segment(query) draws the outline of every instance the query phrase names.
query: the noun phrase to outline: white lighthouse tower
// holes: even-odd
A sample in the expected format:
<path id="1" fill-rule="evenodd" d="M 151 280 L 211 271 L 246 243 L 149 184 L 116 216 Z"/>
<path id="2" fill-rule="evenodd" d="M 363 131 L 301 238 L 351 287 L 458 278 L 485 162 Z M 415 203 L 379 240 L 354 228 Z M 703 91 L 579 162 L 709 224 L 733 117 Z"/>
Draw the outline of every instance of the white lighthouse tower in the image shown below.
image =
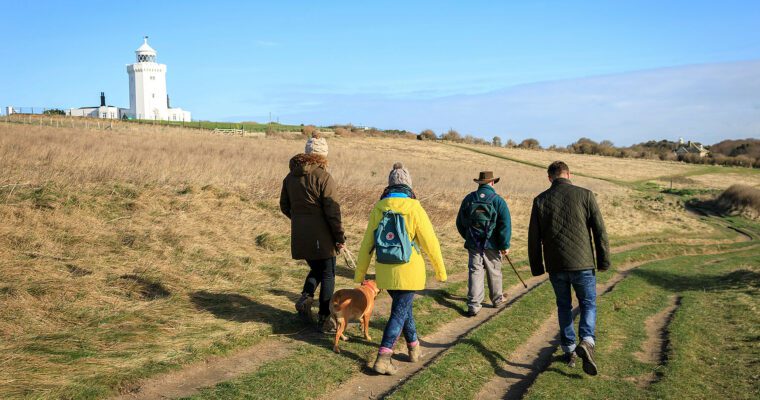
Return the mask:
<path id="1" fill-rule="evenodd" d="M 156 63 L 156 51 L 148 43 L 148 37 L 146 36 L 143 43 L 136 51 L 136 63 L 127 66 L 127 72 L 129 76 L 130 106 L 127 116 L 136 119 L 182 121 L 191 121 L 190 111 L 170 107 L 166 86 L 166 65 Z"/>

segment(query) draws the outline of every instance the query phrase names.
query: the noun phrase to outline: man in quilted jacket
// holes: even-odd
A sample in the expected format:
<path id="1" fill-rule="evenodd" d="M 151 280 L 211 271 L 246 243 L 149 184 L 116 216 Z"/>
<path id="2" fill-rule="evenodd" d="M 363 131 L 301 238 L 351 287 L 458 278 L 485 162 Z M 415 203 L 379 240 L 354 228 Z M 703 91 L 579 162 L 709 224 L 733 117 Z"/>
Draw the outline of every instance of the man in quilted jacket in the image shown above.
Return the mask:
<path id="1" fill-rule="evenodd" d="M 528 249 L 532 275 L 538 276 L 548 272 L 556 297 L 560 330 L 561 345 L 569 365 L 574 365 L 575 354 L 583 359 L 583 371 L 590 375 L 597 375 L 597 368 L 594 357 L 596 313 L 596 270 L 605 271 L 610 267 L 610 252 L 605 226 L 593 193 L 589 190 L 571 184 L 569 167 L 563 161 L 557 161 L 548 166 L 548 177 L 552 186 L 534 199 L 529 227 Z M 576 346 L 576 336 L 573 325 L 571 286 L 575 291 L 580 308 L 579 334 L 581 342 Z"/>

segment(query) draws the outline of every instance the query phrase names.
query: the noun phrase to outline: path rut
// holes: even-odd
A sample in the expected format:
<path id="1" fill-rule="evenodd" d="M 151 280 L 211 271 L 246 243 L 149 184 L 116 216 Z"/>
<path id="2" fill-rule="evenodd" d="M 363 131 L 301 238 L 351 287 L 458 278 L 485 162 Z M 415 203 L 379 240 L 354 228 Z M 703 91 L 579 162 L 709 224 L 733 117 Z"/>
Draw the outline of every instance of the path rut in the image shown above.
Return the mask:
<path id="1" fill-rule="evenodd" d="M 559 337 L 556 312 L 543 322 L 539 329 L 534 332 L 523 345 L 518 348 L 507 358 L 507 362 L 501 371 L 486 384 L 476 397 L 478 399 L 520 399 L 539 375 L 548 367 L 552 360 L 552 356 L 559 345 Z M 601 297 L 614 290 L 615 286 L 629 275 L 633 270 L 641 265 L 669 259 L 673 257 L 667 257 L 661 259 L 634 263 L 621 267 L 613 277 L 603 284 L 597 285 L 597 291 Z M 704 255 L 721 254 L 748 250 L 758 246 L 749 246 L 744 248 L 720 252 L 709 252 Z M 578 311 L 577 306 L 573 311 L 575 316 Z M 668 316 L 672 315 L 672 310 Z M 552 329 L 547 329 L 550 325 Z"/>
<path id="2" fill-rule="evenodd" d="M 136 383 L 124 389 L 122 394 L 112 398 L 115 400 L 142 400 L 180 397 L 194 395 L 201 388 L 215 385 L 255 371 L 263 364 L 288 356 L 293 349 L 291 341 L 267 340 L 261 343 L 227 356 L 213 357 L 203 361 L 191 364 L 179 370 L 156 376 Z M 528 278 L 528 290 L 517 283 L 506 290 L 509 299 L 500 309 L 484 308 L 475 318 L 458 318 L 438 328 L 436 333 L 421 340 L 426 350 L 425 362 L 415 364 L 413 368 L 406 362 L 396 364 L 402 367 L 395 378 L 373 377 L 369 385 L 365 373 L 358 374 L 342 384 L 332 394 L 332 398 L 355 398 L 350 396 L 342 397 L 342 392 L 353 393 L 360 398 L 364 394 L 369 398 L 390 391 L 402 381 L 417 372 L 468 333 L 490 319 L 498 312 L 514 303 L 524 294 L 546 280 L 546 276 Z M 385 299 L 376 304 L 375 313 L 387 313 L 391 302 Z M 638 247 L 647 243 L 636 243 L 625 246 L 612 248 L 613 253 Z M 449 283 L 466 279 L 467 272 L 463 271 L 450 276 Z M 435 289 L 444 286 L 437 282 L 431 282 L 429 288 Z M 297 334 L 297 338 L 307 338 L 310 334 Z"/>

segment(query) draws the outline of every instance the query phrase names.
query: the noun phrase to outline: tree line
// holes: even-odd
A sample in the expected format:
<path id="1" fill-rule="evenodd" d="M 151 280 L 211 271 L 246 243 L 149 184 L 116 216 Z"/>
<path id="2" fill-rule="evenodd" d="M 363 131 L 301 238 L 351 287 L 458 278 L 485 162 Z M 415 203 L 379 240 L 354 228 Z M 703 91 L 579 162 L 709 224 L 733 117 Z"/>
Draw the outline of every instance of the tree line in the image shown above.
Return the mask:
<path id="1" fill-rule="evenodd" d="M 677 142 L 665 140 L 656 141 L 652 140 L 624 147 L 618 147 L 608 140 L 597 142 L 591 139 L 583 137 L 565 147 L 552 145 L 544 149 L 563 153 L 598 155 L 611 157 L 651 159 L 670 161 L 681 161 L 690 163 L 760 168 L 760 139 L 725 140 L 712 145 L 704 146 L 708 153 L 703 156 L 695 153 L 677 154 L 676 151 L 679 147 L 688 145 Z M 453 128 L 438 136 L 431 129 L 425 129 L 418 136 L 419 140 L 440 140 L 466 144 L 487 145 L 498 147 L 533 149 L 543 149 L 538 140 L 533 138 L 524 139 L 518 143 L 511 139 L 504 141 L 500 136 L 494 136 L 490 142 L 482 138 L 478 138 L 471 135 L 462 135 Z"/>

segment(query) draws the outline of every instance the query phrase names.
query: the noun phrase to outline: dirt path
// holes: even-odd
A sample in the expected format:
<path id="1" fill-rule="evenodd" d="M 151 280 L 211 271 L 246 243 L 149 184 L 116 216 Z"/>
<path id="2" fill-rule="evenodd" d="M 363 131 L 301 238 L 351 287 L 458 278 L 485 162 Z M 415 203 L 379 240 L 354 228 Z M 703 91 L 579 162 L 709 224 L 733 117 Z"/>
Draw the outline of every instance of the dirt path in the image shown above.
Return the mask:
<path id="1" fill-rule="evenodd" d="M 183 397 L 197 393 L 200 388 L 212 386 L 255 371 L 265 363 L 286 357 L 292 351 L 292 342 L 272 339 L 224 357 L 213 357 L 198 363 L 191 364 L 177 371 L 156 376 L 137 383 L 127 388 L 125 393 L 113 398 L 115 400 L 140 400 Z M 423 345 L 426 349 L 426 363 L 454 344 L 470 331 L 493 317 L 500 309 L 484 308 L 476 318 L 458 318 L 440 327 L 437 332 L 423 339 Z M 360 374 L 341 385 L 335 392 L 337 398 L 347 398 L 336 394 L 350 387 L 354 387 L 347 392 L 360 394 L 367 393 L 367 398 L 372 394 L 384 393 L 399 384 L 399 380 L 407 378 L 422 368 L 424 364 L 417 364 L 408 370 L 402 369 L 393 379 L 373 378 L 372 386 L 366 385 L 365 374 Z M 527 291 L 518 283 L 507 289 L 508 301 L 502 309 L 510 305 L 529 290 L 546 280 L 546 276 L 527 279 L 529 287 Z M 390 307 L 390 298 L 383 298 L 376 303 L 375 315 L 388 314 Z M 468 275 L 467 271 L 461 271 L 450 276 L 448 282 L 452 283 L 466 280 Z M 634 243 L 623 246 L 613 247 L 612 252 L 619 252 L 645 245 L 647 243 Z M 429 289 L 441 288 L 445 285 L 433 280 L 427 285 Z M 303 333 L 298 336 L 306 339 L 309 333 Z M 407 368 L 409 363 L 403 362 L 398 365 Z"/>
<path id="2" fill-rule="evenodd" d="M 161 375 L 153 379 L 143 382 L 138 386 L 133 387 L 132 391 L 113 398 L 117 400 L 143 400 L 166 399 L 184 397 L 196 394 L 199 388 L 211 386 L 224 381 L 232 379 L 242 374 L 256 369 L 267 362 L 287 356 L 293 349 L 292 345 L 279 341 L 267 341 L 259 345 L 254 346 L 229 356 L 211 358 L 202 363 L 196 363 L 177 371 Z"/>
<path id="3" fill-rule="evenodd" d="M 670 297 L 668 305 L 661 311 L 649 317 L 645 322 L 645 327 L 647 338 L 643 344 L 641 350 L 633 354 L 639 361 L 657 366 L 663 365 L 667 360 L 668 356 L 669 336 L 669 327 L 674 315 L 680 305 L 681 299 L 679 295 Z M 658 376 L 654 370 L 644 375 L 629 378 L 639 387 L 646 387 L 657 381 Z"/>
<path id="4" fill-rule="evenodd" d="M 497 372 L 495 376 L 483 387 L 476 397 L 478 399 L 520 399 L 536 378 L 551 363 L 552 357 L 559 343 L 559 337 L 557 323 L 557 315 L 555 311 L 550 317 L 546 318 L 539 328 L 520 346 L 509 356 L 501 371 Z M 612 278 L 603 284 L 597 284 L 597 292 L 603 295 L 609 292 L 634 269 L 641 265 L 655 261 L 655 260 L 633 263 L 621 267 Z M 573 311 L 574 315 L 578 312 L 577 306 Z"/>
<path id="5" fill-rule="evenodd" d="M 520 284 L 514 285 L 507 290 L 508 296 L 507 302 L 498 308 L 483 308 L 476 317 L 468 318 L 458 318 L 442 326 L 433 334 L 420 339 L 425 353 L 423 362 L 413 364 L 406 362 L 406 354 L 394 354 L 394 359 L 403 361 L 394 363 L 399 369 L 395 376 L 377 375 L 368 368 L 361 373 L 344 382 L 332 392 L 325 394 L 320 398 L 333 400 L 346 399 L 375 399 L 387 393 L 433 361 L 446 350 L 456 344 L 470 332 L 516 302 L 523 295 L 547 280 L 544 276 L 527 279 L 528 290 Z"/>
<path id="6" fill-rule="evenodd" d="M 557 325 L 556 312 L 544 321 L 538 330 L 522 345 L 509 356 L 503 370 L 498 372 L 483 388 L 476 398 L 481 399 L 520 399 L 539 375 L 548 367 L 552 360 L 552 356 L 559 345 L 559 335 Z M 653 319 L 651 323 L 652 335 L 656 337 L 648 346 L 646 351 L 655 351 L 658 362 L 662 362 L 662 357 L 666 355 L 667 337 L 666 329 L 677 305 L 662 311 L 658 318 Z M 660 259 L 634 263 L 622 266 L 613 277 L 603 284 L 597 284 L 597 290 L 598 296 L 602 296 L 614 290 L 615 286 L 629 275 L 633 270 L 641 265 L 668 259 L 672 257 L 667 257 Z M 720 252 L 711 252 L 706 254 L 721 254 L 749 250 L 757 246 L 751 246 L 744 248 Z M 655 375 L 640 377 L 642 381 L 637 383 L 646 385 L 654 381 Z M 575 316 L 578 310 L 577 306 L 573 311 Z"/>

